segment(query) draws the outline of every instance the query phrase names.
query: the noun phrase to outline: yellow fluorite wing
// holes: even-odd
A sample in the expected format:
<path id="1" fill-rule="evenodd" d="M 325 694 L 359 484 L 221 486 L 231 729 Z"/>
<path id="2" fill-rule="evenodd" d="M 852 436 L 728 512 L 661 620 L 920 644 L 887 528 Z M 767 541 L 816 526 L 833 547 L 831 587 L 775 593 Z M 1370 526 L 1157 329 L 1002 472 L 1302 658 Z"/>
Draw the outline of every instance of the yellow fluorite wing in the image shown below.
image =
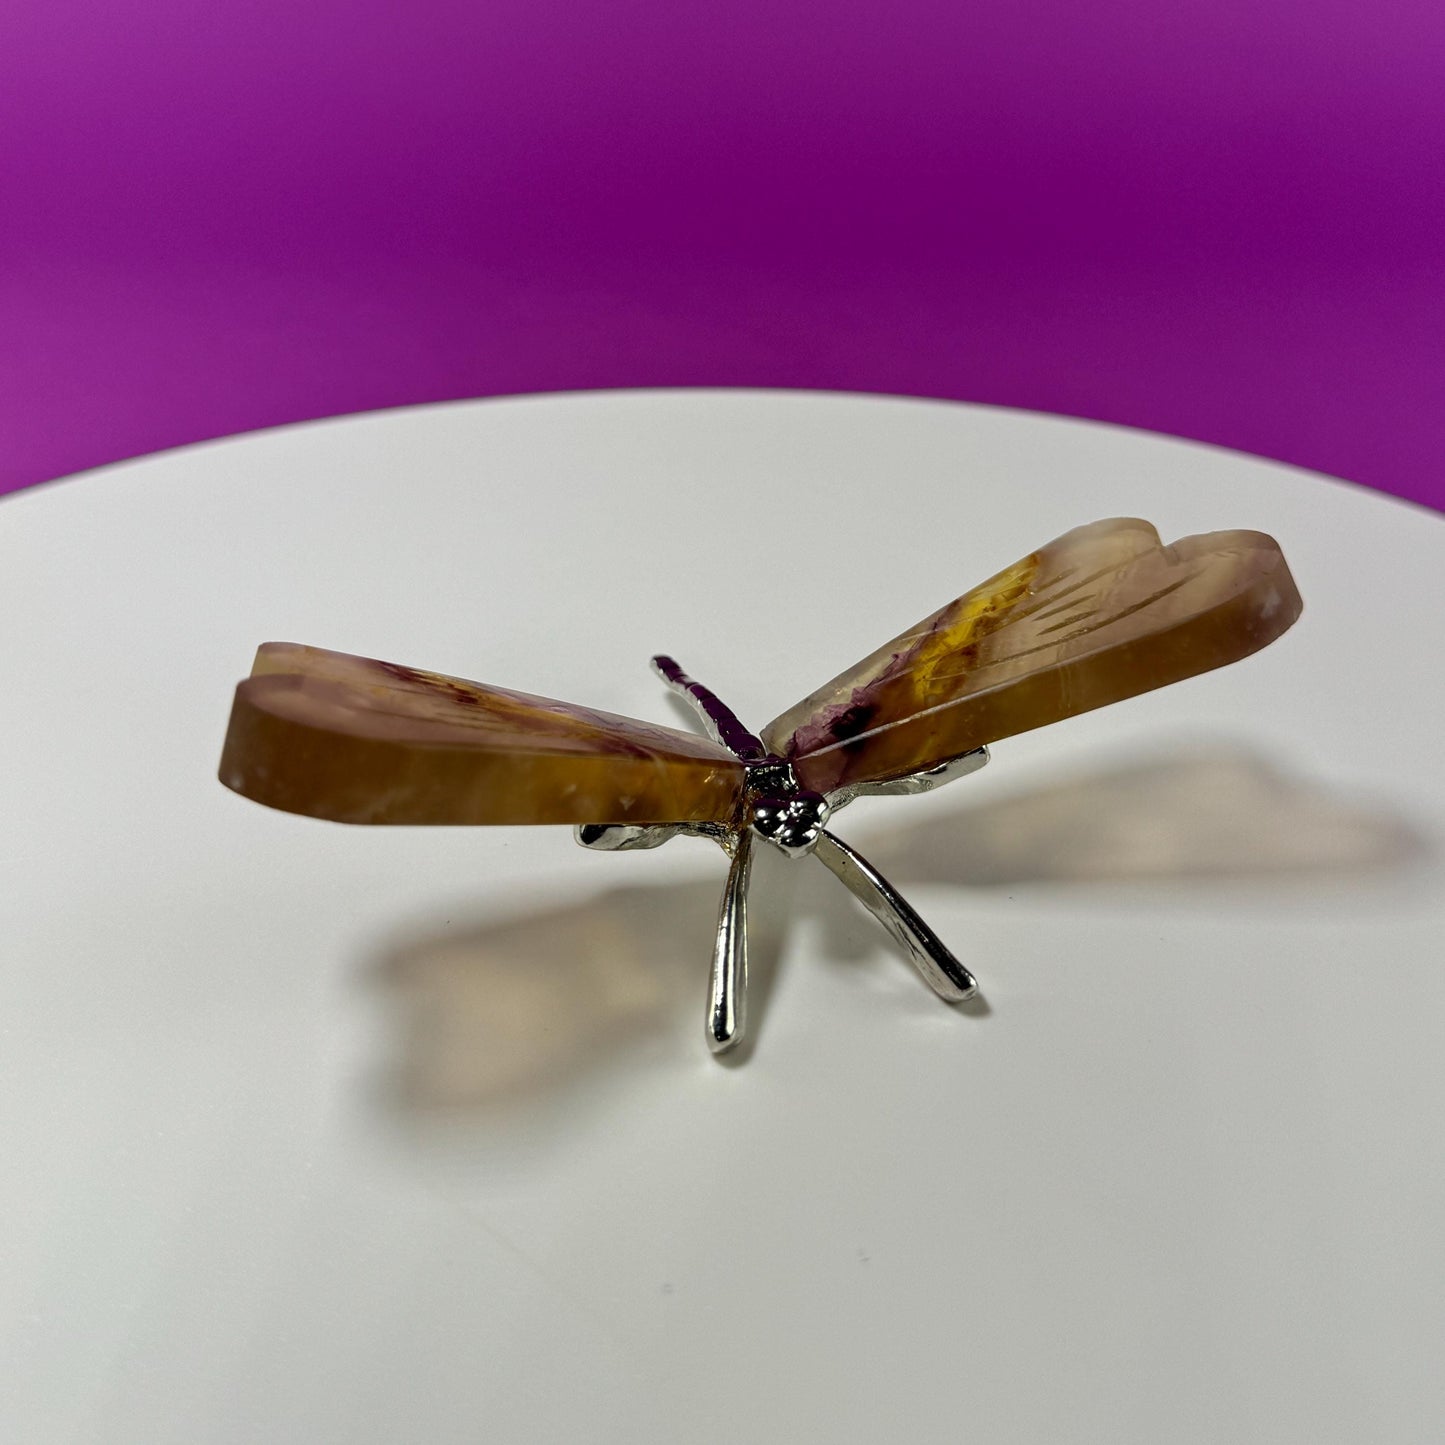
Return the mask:
<path id="1" fill-rule="evenodd" d="M 1165 547 L 1151 524 L 1135 519 L 1110 519 L 1072 530 L 930 616 L 818 690 L 770 724 L 762 736 L 771 750 L 791 760 L 803 786 L 825 793 L 845 784 L 888 779 L 924 769 L 983 745 L 1237 661 L 1273 641 L 1299 617 L 1301 600 L 1279 546 L 1258 532 L 1232 531 L 1191 536 Z"/>
<path id="2" fill-rule="evenodd" d="M 744 768 L 726 749 L 702 737 L 632 719 L 406 667 L 293 644 L 268 642 L 259 649 L 252 674 L 237 687 L 219 774 L 223 784 L 252 799 L 282 810 L 344 822 L 370 824 L 478 824 L 730 822 L 740 800 Z"/>

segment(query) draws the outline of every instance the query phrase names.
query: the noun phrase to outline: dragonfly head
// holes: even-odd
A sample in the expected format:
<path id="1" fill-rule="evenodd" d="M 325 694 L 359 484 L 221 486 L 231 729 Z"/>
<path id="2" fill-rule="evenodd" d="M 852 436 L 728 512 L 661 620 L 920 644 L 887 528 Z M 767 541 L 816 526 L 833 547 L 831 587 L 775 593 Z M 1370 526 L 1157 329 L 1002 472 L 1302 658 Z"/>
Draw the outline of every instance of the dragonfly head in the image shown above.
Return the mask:
<path id="1" fill-rule="evenodd" d="M 790 788 L 761 790 L 754 793 L 751 800 L 751 827 L 761 836 L 792 857 L 802 856 L 811 851 L 821 835 L 831 807 L 824 795 L 794 786 Z"/>

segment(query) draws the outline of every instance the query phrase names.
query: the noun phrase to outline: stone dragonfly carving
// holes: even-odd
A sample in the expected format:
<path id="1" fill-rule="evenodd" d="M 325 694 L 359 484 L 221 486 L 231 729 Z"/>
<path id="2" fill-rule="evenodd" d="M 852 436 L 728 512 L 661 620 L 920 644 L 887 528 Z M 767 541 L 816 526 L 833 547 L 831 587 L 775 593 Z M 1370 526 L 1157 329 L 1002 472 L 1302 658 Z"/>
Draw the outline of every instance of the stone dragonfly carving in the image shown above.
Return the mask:
<path id="1" fill-rule="evenodd" d="M 219 773 L 225 786 L 272 808 L 345 823 L 403 825 L 572 824 L 582 845 L 605 852 L 657 847 L 681 833 L 712 838 L 729 857 L 707 1005 L 707 1040 L 715 1052 L 736 1045 L 745 1027 L 748 887 L 755 837 L 793 857 L 817 857 L 889 931 L 940 997 L 956 1003 L 976 993 L 975 979 L 885 878 L 826 826 L 832 813 L 861 795 L 920 793 L 982 767 L 990 743 L 1238 661 L 1279 637 L 1301 613 L 1301 599 L 1277 543 L 1257 531 L 1214 532 L 1163 545 L 1151 524 L 1135 519 L 1109 519 L 1071 530 L 955 600 L 819 688 L 754 736 L 720 700 L 665 656 L 652 659 L 658 674 L 697 709 L 707 736 L 407 667 L 289 643 L 264 643 L 236 692 Z"/>

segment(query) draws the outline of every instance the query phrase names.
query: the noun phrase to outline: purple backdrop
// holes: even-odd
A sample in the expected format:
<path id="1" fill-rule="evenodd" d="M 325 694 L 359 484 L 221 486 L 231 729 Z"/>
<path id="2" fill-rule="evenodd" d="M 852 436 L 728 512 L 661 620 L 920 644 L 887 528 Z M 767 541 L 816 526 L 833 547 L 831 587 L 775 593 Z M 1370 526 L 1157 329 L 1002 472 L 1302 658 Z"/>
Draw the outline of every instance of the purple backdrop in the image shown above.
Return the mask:
<path id="1" fill-rule="evenodd" d="M 651 0 L 471 0 L 466 5 L 300 4 L 11 0 L 0 35 L 0 490 L 195 439 L 313 416 L 438 398 L 584 387 L 715 384 L 862 389 L 981 400 L 1117 420 L 1277 456 L 1442 506 L 1445 408 L 1445 32 L 1439 0 L 1395 4 L 1240 0 L 1018 5 Z"/>

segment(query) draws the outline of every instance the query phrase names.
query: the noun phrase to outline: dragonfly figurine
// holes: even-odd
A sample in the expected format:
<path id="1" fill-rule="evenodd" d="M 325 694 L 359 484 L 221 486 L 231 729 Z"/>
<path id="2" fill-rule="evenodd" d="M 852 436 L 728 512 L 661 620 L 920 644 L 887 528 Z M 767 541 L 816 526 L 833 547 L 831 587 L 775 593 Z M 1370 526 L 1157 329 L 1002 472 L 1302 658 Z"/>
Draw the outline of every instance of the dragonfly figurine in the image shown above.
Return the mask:
<path id="1" fill-rule="evenodd" d="M 739 1042 L 745 1026 L 748 886 L 756 838 L 792 857 L 816 857 L 879 920 L 942 999 L 957 1002 L 974 995 L 977 982 L 891 884 L 827 826 L 831 815 L 859 796 L 926 792 L 986 764 L 989 743 L 1238 661 L 1279 637 L 1301 613 L 1301 599 L 1277 543 L 1257 531 L 1214 532 L 1163 545 L 1150 523 L 1112 518 L 1072 530 L 942 608 L 815 691 L 755 735 L 709 689 L 694 681 L 669 657 L 653 657 L 655 671 L 698 710 L 706 736 L 407 667 L 289 643 L 264 643 L 236 692 L 220 769 L 221 782 L 242 795 L 284 811 L 355 824 L 432 825 L 572 824 L 584 847 L 606 851 L 654 848 L 683 833 L 714 839 L 731 859 L 719 915 L 707 1013 L 707 1043 L 718 1053 Z"/>

